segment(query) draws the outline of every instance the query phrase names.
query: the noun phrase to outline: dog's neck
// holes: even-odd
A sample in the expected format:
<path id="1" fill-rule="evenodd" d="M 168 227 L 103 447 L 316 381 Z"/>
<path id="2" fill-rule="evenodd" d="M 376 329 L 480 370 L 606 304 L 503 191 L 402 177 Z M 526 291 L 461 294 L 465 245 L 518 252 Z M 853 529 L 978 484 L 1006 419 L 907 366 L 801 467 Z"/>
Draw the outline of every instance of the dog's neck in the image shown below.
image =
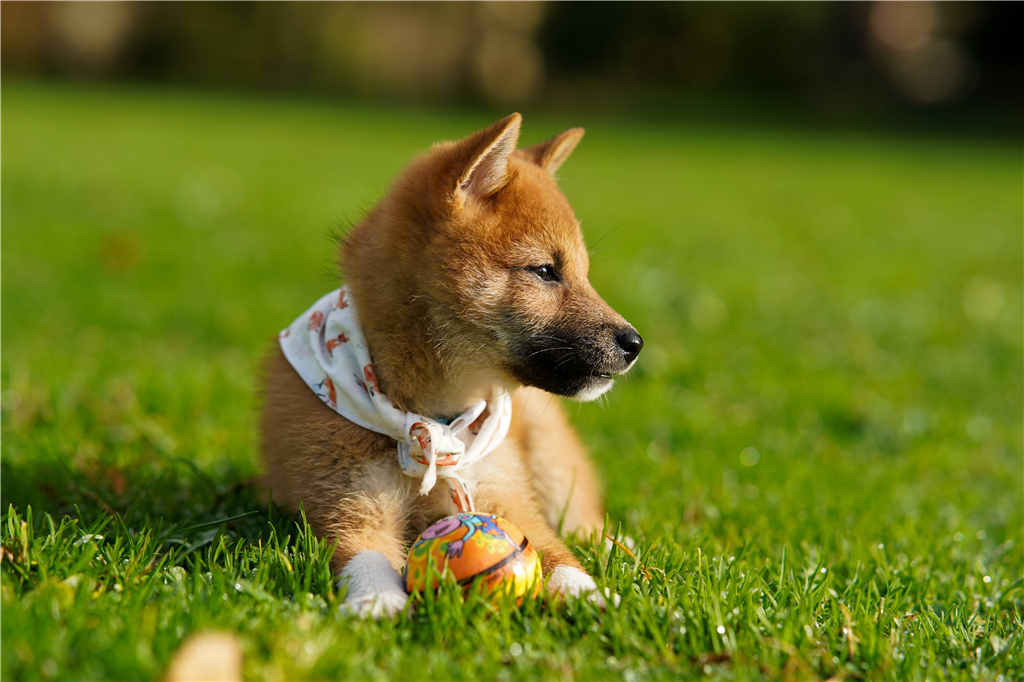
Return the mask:
<path id="1" fill-rule="evenodd" d="M 401 315 L 394 313 L 382 315 L 364 312 L 370 305 L 359 302 L 361 322 L 382 390 L 398 408 L 436 419 L 444 419 L 460 415 L 476 402 L 489 397 L 489 386 L 462 387 L 455 384 L 447 377 L 434 349 L 435 340 L 424 326 L 400 322 L 423 320 L 425 314 L 416 303 L 402 307 Z"/>
<path id="2" fill-rule="evenodd" d="M 427 311 L 422 303 L 414 299 L 403 306 L 383 305 L 378 301 L 360 299 L 358 293 L 354 292 L 362 325 L 381 390 L 399 408 L 441 420 L 457 416 L 479 401 L 491 399 L 497 387 L 493 382 L 481 377 L 460 376 L 457 381 L 437 354 L 437 338 L 426 321 Z M 359 291 L 359 287 L 349 283 L 349 287 Z"/>
<path id="3" fill-rule="evenodd" d="M 347 275 L 347 286 L 353 296 L 381 390 L 400 409 L 439 419 L 456 416 L 481 400 L 491 400 L 499 386 L 492 375 L 464 371 L 473 358 L 467 357 L 446 364 L 439 351 L 444 341 L 444 330 L 433 329 L 428 301 L 417 278 L 419 264 L 415 259 L 424 247 L 408 238 L 390 238 L 384 234 L 396 226 L 396 220 L 383 220 L 379 210 L 375 210 L 346 236 L 342 251 L 342 266 Z M 408 235 L 411 231 L 398 229 L 399 234 Z M 513 386 L 501 386 L 509 391 Z"/>

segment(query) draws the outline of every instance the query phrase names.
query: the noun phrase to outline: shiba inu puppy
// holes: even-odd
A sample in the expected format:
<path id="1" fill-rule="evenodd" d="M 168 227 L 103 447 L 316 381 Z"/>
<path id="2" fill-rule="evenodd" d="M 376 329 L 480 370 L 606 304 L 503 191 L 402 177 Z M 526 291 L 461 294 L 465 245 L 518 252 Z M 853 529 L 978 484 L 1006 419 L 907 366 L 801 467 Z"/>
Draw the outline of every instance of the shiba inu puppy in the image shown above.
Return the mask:
<path id="1" fill-rule="evenodd" d="M 516 150 L 522 117 L 514 114 L 460 141 L 440 143 L 412 162 L 368 215 L 345 236 L 339 254 L 347 285 L 325 296 L 284 331 L 267 367 L 262 422 L 262 447 L 275 499 L 295 509 L 301 502 L 317 535 L 336 543 L 332 566 L 348 589 L 343 609 L 380 618 L 401 611 L 407 599 L 400 577 L 408 545 L 431 523 L 454 511 L 473 509 L 506 517 L 543 553 L 542 566 L 550 591 L 605 600 L 555 531 L 560 519 L 565 530 L 587 533 L 600 529 L 604 519 L 599 484 L 580 442 L 561 411 L 558 395 L 585 402 L 601 396 L 635 361 L 643 343 L 636 330 L 602 300 L 587 280 L 589 261 L 576 217 L 552 176 L 583 137 L 583 129 L 571 129 L 546 142 Z"/>

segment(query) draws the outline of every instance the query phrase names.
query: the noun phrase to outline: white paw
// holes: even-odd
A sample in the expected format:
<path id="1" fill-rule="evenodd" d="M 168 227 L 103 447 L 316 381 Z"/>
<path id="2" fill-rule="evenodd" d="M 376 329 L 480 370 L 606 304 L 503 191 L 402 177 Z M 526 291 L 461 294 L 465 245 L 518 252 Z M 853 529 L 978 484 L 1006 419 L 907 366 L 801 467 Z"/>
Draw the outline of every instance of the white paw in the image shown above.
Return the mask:
<path id="1" fill-rule="evenodd" d="M 594 580 L 585 572 L 572 567 L 559 566 L 552 571 L 547 583 L 548 589 L 552 594 L 563 597 L 570 596 L 585 599 L 605 609 L 610 601 L 616 607 L 620 602 L 620 596 L 606 589 L 602 593 L 598 588 Z"/>
<path id="2" fill-rule="evenodd" d="M 395 616 L 405 608 L 408 600 L 400 574 L 392 567 L 386 557 L 379 552 L 366 550 L 352 558 L 339 574 L 339 587 L 347 587 L 348 591 L 345 600 L 340 608 L 342 613 L 348 615 L 356 615 L 362 618 L 371 617 L 377 619 Z"/>
<path id="3" fill-rule="evenodd" d="M 368 595 L 355 599 L 349 598 L 339 607 L 342 614 L 349 616 L 354 615 L 364 619 L 369 618 L 378 619 L 391 618 L 402 612 L 408 602 L 408 597 L 405 593 L 399 594 L 391 592 L 383 592 L 375 594 Z"/>

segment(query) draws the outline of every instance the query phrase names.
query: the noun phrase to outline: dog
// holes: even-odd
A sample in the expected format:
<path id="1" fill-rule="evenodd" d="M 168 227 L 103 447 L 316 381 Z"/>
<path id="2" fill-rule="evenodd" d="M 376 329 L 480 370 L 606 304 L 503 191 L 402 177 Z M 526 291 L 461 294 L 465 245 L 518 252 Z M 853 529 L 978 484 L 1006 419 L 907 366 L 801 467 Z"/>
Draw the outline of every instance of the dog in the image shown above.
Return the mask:
<path id="1" fill-rule="evenodd" d="M 522 116 L 514 114 L 459 141 L 439 143 L 411 163 L 382 198 L 341 241 L 340 262 L 347 284 L 319 301 L 283 332 L 265 367 L 261 444 L 274 501 L 296 510 L 301 504 L 316 535 L 335 544 L 331 567 L 347 590 L 342 609 L 364 617 L 389 617 L 403 610 L 408 599 L 400 575 L 409 545 L 428 525 L 450 513 L 470 509 L 500 515 L 519 527 L 541 553 L 546 587 L 552 594 L 582 596 L 602 604 L 608 600 L 559 537 L 556 528 L 587 535 L 603 528 L 601 487 L 581 443 L 561 410 L 559 395 L 582 402 L 599 398 L 634 364 L 643 344 L 640 334 L 596 294 L 587 278 L 589 262 L 578 221 L 553 176 L 585 134 L 577 127 L 540 144 L 517 150 Z"/>

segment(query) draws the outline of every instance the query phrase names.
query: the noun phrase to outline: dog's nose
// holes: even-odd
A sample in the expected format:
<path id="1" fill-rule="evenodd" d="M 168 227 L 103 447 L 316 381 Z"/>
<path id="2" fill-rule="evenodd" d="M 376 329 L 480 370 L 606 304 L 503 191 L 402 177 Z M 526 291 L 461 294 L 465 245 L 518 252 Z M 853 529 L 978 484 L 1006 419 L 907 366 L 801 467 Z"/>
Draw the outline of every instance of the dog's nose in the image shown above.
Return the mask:
<path id="1" fill-rule="evenodd" d="M 631 328 L 617 334 L 616 339 L 619 346 L 623 352 L 627 364 L 632 363 L 637 357 L 643 346 L 643 340 L 635 330 Z"/>

